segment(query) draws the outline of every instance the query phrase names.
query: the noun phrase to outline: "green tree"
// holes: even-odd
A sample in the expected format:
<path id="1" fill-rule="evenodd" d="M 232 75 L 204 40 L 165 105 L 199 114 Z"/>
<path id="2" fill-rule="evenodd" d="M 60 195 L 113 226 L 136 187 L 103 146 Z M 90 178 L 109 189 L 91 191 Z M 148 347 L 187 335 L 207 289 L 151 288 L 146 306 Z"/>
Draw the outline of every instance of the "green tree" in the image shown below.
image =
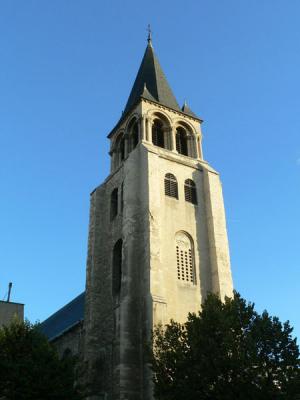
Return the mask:
<path id="1" fill-rule="evenodd" d="M 10 326 L 0 328 L 0 399 L 17 400 L 74 400 L 78 398 L 76 393 L 73 387 L 74 383 L 74 358 L 70 356 L 59 358 L 57 353 L 44 335 L 40 333 L 38 325 L 33 325 L 27 322 L 14 321 Z"/>
<path id="2" fill-rule="evenodd" d="M 297 399 L 296 393 L 300 393 L 299 388 L 300 367 L 299 350 L 295 339 L 291 337 L 292 329 L 287 321 L 282 324 L 277 317 L 271 317 L 265 310 L 261 315 L 254 310 L 254 304 L 248 303 L 237 293 L 231 298 L 226 298 L 224 303 L 215 295 L 209 295 L 203 305 L 199 315 L 189 314 L 187 322 L 182 325 L 173 321 L 164 328 L 160 326 L 154 330 L 153 339 L 152 366 L 154 374 L 154 385 L 156 398 L 166 400 L 177 400 L 184 398 L 190 400 L 258 400 Z"/>

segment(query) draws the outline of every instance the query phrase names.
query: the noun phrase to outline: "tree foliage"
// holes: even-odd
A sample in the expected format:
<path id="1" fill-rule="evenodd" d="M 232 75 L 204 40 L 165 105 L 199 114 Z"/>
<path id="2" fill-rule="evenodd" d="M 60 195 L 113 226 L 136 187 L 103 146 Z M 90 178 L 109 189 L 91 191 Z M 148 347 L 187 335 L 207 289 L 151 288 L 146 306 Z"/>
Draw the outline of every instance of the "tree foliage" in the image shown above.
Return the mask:
<path id="1" fill-rule="evenodd" d="M 288 321 L 282 324 L 277 317 L 271 317 L 265 310 L 261 315 L 254 310 L 254 304 L 248 303 L 237 293 L 231 298 L 226 298 L 224 303 L 215 295 L 209 295 L 203 305 L 199 315 L 189 314 L 187 322 L 182 325 L 173 321 L 165 327 L 156 327 L 153 336 L 153 343 L 152 366 L 154 374 L 154 383 L 156 399 L 175 400 L 185 398 L 189 400 L 259 400 L 296 399 L 299 392 L 300 362 L 298 345 L 291 335 L 292 331 Z"/>
<path id="2" fill-rule="evenodd" d="M 40 333 L 37 325 L 33 325 L 27 322 L 14 321 L 10 326 L 0 328 L 0 399 L 19 400 L 74 400 L 78 398 L 73 387 L 74 383 L 74 358 L 69 355 L 60 359 L 57 353 L 45 336 Z"/>

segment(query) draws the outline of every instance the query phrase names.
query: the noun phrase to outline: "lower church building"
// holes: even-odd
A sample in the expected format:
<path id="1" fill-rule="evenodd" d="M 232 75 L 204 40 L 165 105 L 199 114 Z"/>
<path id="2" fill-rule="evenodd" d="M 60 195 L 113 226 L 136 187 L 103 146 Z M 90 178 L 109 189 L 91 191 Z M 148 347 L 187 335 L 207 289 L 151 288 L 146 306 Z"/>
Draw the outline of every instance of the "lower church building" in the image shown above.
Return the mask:
<path id="1" fill-rule="evenodd" d="M 201 119 L 185 104 L 179 107 L 155 54 L 149 34 L 147 47 L 122 116 L 108 136 L 110 143 L 111 171 L 106 180 L 91 193 L 86 283 L 87 290 L 42 323 L 42 330 L 57 347 L 61 355 L 67 350 L 80 356 L 88 389 L 86 400 L 153 400 L 152 380 L 147 358 L 145 344 L 150 341 L 153 325 L 166 324 L 172 319 L 184 323 L 189 312 L 198 312 L 208 292 L 217 293 L 220 297 L 231 296 L 233 291 L 223 198 L 219 174 L 203 159 L 202 146 Z"/>

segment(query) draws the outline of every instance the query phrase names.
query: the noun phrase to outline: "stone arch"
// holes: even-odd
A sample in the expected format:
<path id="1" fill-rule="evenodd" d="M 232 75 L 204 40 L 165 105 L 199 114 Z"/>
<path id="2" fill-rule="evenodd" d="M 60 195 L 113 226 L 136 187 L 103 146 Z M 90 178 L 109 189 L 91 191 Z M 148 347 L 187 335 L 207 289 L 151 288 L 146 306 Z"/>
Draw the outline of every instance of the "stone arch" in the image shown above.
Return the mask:
<path id="1" fill-rule="evenodd" d="M 147 111 L 146 117 L 152 119 L 152 121 L 155 117 L 156 116 L 163 118 L 166 121 L 167 125 L 171 127 L 172 123 L 172 120 L 168 114 L 162 110 L 155 108 L 157 109 L 151 109 Z"/>
<path id="2" fill-rule="evenodd" d="M 135 113 L 129 120 L 126 126 L 125 132 L 126 132 L 128 139 L 128 153 L 130 153 L 137 145 L 140 139 L 140 137 L 139 116 Z"/>
<path id="3" fill-rule="evenodd" d="M 113 148 L 116 155 L 115 156 L 116 162 L 115 167 L 118 167 L 125 158 L 125 132 L 124 130 L 120 130 L 115 138 Z"/>
<path id="4" fill-rule="evenodd" d="M 151 130 L 150 134 L 152 143 L 157 146 L 167 149 L 171 149 L 171 121 L 169 117 L 164 113 L 160 111 L 155 110 L 151 114 L 150 122 Z"/>
<path id="5" fill-rule="evenodd" d="M 119 131 L 113 136 L 112 141 L 112 149 L 116 149 L 116 146 L 117 144 L 120 140 L 123 135 L 124 135 L 125 131 L 126 130 L 122 129 Z"/>
<path id="6" fill-rule="evenodd" d="M 185 121 L 178 119 L 174 125 L 176 133 L 176 149 L 179 154 L 185 155 L 190 157 L 197 158 L 197 135 L 194 128 L 190 124 Z"/>
<path id="7" fill-rule="evenodd" d="M 133 121 L 137 121 L 138 122 L 140 118 L 140 115 L 137 113 L 135 113 L 131 115 L 128 119 L 126 123 L 125 130 L 125 132 L 129 133 L 128 130 L 129 126 L 131 125 Z"/>

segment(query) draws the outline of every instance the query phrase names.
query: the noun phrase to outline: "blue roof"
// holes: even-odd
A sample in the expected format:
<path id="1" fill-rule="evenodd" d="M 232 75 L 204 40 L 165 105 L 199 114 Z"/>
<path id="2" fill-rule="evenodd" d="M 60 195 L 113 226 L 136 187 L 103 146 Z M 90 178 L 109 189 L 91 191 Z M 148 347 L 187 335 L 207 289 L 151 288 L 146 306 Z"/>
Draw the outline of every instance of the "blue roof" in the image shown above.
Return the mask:
<path id="1" fill-rule="evenodd" d="M 47 336 L 49 340 L 53 339 L 59 336 L 74 326 L 84 320 L 84 315 L 85 291 L 78 296 L 66 305 L 60 309 L 40 324 L 40 328 L 42 332 Z"/>

